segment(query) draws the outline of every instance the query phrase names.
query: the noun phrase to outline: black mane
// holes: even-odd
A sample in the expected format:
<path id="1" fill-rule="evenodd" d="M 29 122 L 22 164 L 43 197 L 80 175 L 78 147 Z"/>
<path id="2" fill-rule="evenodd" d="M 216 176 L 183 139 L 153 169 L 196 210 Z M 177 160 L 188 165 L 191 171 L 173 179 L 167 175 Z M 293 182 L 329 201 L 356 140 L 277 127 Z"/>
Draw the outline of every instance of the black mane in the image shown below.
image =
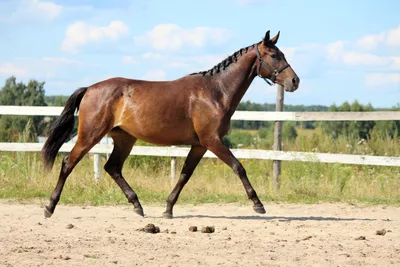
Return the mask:
<path id="1" fill-rule="evenodd" d="M 202 71 L 190 74 L 190 75 L 194 75 L 201 74 L 204 76 L 208 75 L 212 76 L 217 73 L 221 72 L 221 70 L 225 70 L 228 66 L 237 61 L 239 57 L 248 52 L 249 48 L 253 47 L 256 45 L 254 44 L 249 46 L 248 46 L 237 51 L 233 53 L 233 54 L 214 66 L 214 67 L 206 71 Z"/>

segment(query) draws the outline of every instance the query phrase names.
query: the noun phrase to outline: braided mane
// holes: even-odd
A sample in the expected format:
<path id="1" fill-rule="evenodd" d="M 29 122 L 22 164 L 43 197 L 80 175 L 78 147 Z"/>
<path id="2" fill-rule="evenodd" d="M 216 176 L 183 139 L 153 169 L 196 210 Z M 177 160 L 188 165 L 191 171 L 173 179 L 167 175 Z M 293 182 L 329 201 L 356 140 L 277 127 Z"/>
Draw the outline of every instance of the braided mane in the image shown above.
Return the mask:
<path id="1" fill-rule="evenodd" d="M 195 75 L 200 74 L 204 76 L 208 75 L 212 76 L 224 70 L 230 65 L 235 62 L 237 62 L 238 58 L 244 54 L 248 52 L 249 48 L 251 48 L 255 46 L 255 44 L 248 46 L 237 51 L 233 53 L 233 54 L 214 66 L 214 67 L 206 71 L 202 71 L 190 74 L 191 75 Z"/>

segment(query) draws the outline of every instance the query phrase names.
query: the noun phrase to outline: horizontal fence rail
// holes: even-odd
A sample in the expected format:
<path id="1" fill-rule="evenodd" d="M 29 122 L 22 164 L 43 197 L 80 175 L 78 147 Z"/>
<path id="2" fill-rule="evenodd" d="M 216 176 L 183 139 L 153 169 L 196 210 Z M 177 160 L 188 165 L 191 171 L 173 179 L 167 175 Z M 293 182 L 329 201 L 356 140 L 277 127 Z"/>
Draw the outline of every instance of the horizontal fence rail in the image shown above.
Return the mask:
<path id="1" fill-rule="evenodd" d="M 232 153 L 238 158 L 243 159 L 257 159 L 272 160 L 295 161 L 311 162 L 330 163 L 356 164 L 365 165 L 394 166 L 400 166 L 400 157 L 375 156 L 365 155 L 339 154 L 304 152 L 290 152 L 267 150 L 239 149 L 231 149 Z M 186 147 L 164 147 L 142 146 L 134 146 L 130 154 L 131 155 L 174 157 L 186 157 L 190 149 Z M 31 152 L 39 152 L 42 148 L 43 144 L 39 143 L 0 143 L 0 151 Z M 90 153 L 111 153 L 114 145 L 108 144 L 96 144 L 90 151 Z M 74 145 L 74 144 L 67 143 L 62 146 L 59 151 L 62 152 L 70 152 Z M 209 158 L 217 158 L 211 151 L 207 151 L 204 157 Z"/>
<path id="2" fill-rule="evenodd" d="M 244 120 L 267 121 L 365 121 L 388 120 L 400 120 L 400 112 L 382 112 L 378 111 L 374 112 L 268 112 L 246 111 L 236 111 L 233 116 L 231 120 Z"/>
<path id="3" fill-rule="evenodd" d="M 232 115 L 232 120 L 259 121 L 366 121 L 389 120 L 400 120 L 400 111 L 384 111 L 362 112 L 275 112 L 253 111 L 237 111 Z M 64 108 L 62 107 L 49 107 L 27 106 L 0 106 L 0 115 L 14 115 L 47 116 L 59 116 Z"/>

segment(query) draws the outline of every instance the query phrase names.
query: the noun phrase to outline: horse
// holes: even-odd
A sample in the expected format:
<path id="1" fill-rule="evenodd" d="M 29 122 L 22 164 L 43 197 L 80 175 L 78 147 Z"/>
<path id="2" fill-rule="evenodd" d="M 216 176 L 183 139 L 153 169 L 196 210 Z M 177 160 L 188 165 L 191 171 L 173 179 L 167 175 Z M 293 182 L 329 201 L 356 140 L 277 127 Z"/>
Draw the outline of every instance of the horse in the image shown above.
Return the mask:
<path id="1" fill-rule="evenodd" d="M 167 199 L 163 218 L 173 218 L 173 208 L 183 188 L 190 178 L 193 172 L 207 150 L 211 151 L 221 160 L 231 168 L 241 181 L 249 199 L 253 201 L 253 208 L 256 213 L 263 214 L 267 212 L 252 186 L 242 165 L 223 142 L 223 137 L 228 133 L 231 117 L 255 77 L 259 76 L 271 85 L 275 83 L 282 86 L 286 92 L 294 92 L 298 88 L 300 80 L 277 46 L 280 32 L 271 39 L 269 29 L 261 41 L 240 49 L 207 71 L 192 73 L 175 80 L 167 81 L 150 81 L 117 77 L 104 80 L 87 87 L 78 88 L 68 99 L 61 114 L 51 126 L 48 137 L 41 151 L 41 155 L 45 169 L 51 169 L 60 147 L 70 136 L 74 127 L 75 111 L 79 111 L 77 141 L 68 155 L 63 158 L 58 181 L 50 197 L 49 205 L 44 207 L 44 214 L 47 219 L 53 215 L 67 178 L 79 161 L 107 134 L 113 139 L 113 150 L 104 168 L 121 189 L 137 214 L 144 216 L 144 211 L 136 193 L 125 180 L 122 174 L 123 165 L 136 141 L 140 139 L 146 142 L 164 146 L 179 145 L 190 145 L 191 147 L 177 182 Z"/>

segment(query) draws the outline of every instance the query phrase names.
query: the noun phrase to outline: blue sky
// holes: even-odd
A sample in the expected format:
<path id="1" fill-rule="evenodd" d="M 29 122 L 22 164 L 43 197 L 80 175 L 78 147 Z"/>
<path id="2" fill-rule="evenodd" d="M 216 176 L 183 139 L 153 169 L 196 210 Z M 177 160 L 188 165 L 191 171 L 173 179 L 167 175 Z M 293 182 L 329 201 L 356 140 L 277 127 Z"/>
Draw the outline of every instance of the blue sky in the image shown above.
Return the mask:
<path id="1" fill-rule="evenodd" d="M 273 35 L 281 31 L 278 47 L 285 53 L 288 60 L 301 79 L 300 88 L 295 92 L 285 94 L 285 104 L 315 104 L 328 105 L 357 100 L 364 104 L 370 103 L 375 107 L 390 107 L 400 103 L 400 15 L 400 1 L 392 0 L 371 1 L 349 0 L 324 1 L 302 0 L 204 0 L 200 1 L 176 0 L 114 0 L 0 0 L 0 84 L 12 75 L 25 82 L 32 78 L 44 82 L 47 95 L 61 94 L 69 96 L 77 87 L 86 86 L 110 77 L 119 76 L 131 78 L 155 80 L 172 80 L 190 73 L 208 69 L 242 47 L 250 45 L 261 40 L 267 30 Z M 270 87 L 257 77 L 243 99 L 261 103 L 275 103 L 275 87 Z"/>

